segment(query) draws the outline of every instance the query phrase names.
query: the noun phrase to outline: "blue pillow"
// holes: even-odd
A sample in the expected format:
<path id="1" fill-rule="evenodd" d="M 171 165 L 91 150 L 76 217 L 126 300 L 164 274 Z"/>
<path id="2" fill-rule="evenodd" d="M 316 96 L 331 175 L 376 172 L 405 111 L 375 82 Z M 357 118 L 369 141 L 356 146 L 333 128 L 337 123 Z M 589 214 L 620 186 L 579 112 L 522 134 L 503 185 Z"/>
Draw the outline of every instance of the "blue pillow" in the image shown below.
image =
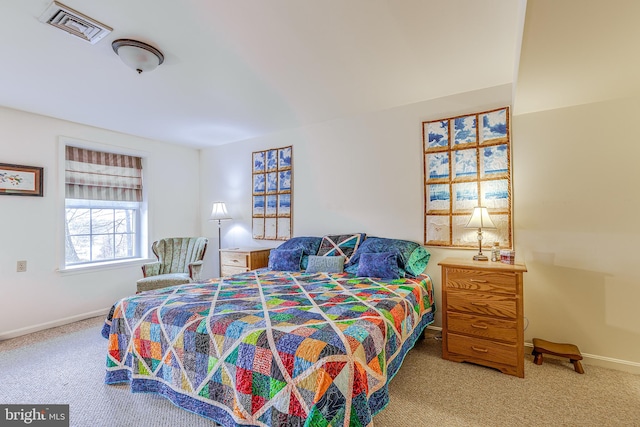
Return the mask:
<path id="1" fill-rule="evenodd" d="M 430 253 L 422 246 L 417 243 L 411 241 L 396 239 L 373 237 L 369 237 L 361 243 L 358 249 L 345 266 L 345 271 L 356 275 L 359 260 L 362 254 L 367 253 L 397 252 L 401 276 L 407 274 L 414 277 L 423 273 L 427 265 L 430 258 Z"/>
<path id="2" fill-rule="evenodd" d="M 382 252 L 380 253 L 363 253 L 360 257 L 359 264 L 358 262 L 357 276 L 362 277 L 374 277 L 384 279 L 397 279 L 401 277 L 400 270 L 398 264 L 398 252 Z"/>
<path id="3" fill-rule="evenodd" d="M 277 249 L 271 250 L 269 257 L 268 268 L 269 270 L 278 271 L 300 271 L 301 269 L 300 265 L 303 252 L 303 248 L 298 248 L 294 249 Z"/>
<path id="4" fill-rule="evenodd" d="M 344 269 L 344 264 L 345 256 L 320 256 L 310 255 L 308 261 L 308 265 L 306 269 L 306 273 L 315 273 L 319 272 L 334 273 L 343 273 Z"/>
<path id="5" fill-rule="evenodd" d="M 310 236 L 308 237 L 295 237 L 288 240 L 283 243 L 277 247 L 278 250 L 283 249 L 291 249 L 302 248 L 303 252 L 301 266 L 302 270 L 307 268 L 308 260 L 309 255 L 316 255 L 320 247 L 322 241 L 322 237 L 314 237 Z"/>

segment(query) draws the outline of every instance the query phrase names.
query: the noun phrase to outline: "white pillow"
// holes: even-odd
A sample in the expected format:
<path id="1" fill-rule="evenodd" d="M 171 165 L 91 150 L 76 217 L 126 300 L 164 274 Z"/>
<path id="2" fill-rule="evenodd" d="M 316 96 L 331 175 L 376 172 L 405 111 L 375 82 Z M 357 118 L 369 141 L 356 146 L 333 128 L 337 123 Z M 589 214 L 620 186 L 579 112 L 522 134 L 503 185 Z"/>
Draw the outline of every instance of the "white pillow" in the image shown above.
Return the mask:
<path id="1" fill-rule="evenodd" d="M 334 273 L 344 273 L 344 266 L 345 256 L 322 256 L 310 255 L 308 260 L 308 264 L 306 269 L 306 273 L 315 273 L 319 272 Z"/>

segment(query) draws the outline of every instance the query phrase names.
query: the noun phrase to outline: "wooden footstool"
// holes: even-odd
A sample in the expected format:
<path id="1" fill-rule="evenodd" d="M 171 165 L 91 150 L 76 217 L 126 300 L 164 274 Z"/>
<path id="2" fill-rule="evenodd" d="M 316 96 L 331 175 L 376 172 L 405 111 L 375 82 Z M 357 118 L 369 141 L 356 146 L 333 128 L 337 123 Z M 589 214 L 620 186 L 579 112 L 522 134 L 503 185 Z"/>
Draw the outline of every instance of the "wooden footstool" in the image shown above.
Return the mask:
<path id="1" fill-rule="evenodd" d="M 580 361 L 583 359 L 577 346 L 572 344 L 560 343 L 556 343 L 537 338 L 533 338 L 533 347 L 532 355 L 534 355 L 534 363 L 540 366 L 543 362 L 543 354 L 548 354 L 560 357 L 569 358 L 570 362 L 573 363 L 575 371 L 583 375 L 584 371 Z"/>

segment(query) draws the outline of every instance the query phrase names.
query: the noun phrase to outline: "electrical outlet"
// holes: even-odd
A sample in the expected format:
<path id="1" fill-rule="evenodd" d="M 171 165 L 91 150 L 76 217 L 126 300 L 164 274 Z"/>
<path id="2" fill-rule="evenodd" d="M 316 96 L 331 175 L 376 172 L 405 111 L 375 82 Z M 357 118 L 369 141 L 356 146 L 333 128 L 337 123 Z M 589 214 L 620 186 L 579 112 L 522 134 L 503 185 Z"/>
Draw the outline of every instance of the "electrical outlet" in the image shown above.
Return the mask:
<path id="1" fill-rule="evenodd" d="M 21 260 L 23 261 L 17 261 L 17 272 L 26 272 L 27 270 L 27 261 L 25 260 Z"/>

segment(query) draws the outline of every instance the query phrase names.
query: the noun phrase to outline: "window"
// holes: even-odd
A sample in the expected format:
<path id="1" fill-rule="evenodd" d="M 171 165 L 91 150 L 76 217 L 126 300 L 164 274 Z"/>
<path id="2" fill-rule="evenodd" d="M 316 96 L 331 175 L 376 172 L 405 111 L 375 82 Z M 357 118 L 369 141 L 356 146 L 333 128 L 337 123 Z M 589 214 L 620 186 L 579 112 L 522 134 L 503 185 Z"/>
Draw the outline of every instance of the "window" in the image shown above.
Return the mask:
<path id="1" fill-rule="evenodd" d="M 142 186 L 142 158 L 134 156 L 104 152 L 69 146 L 65 146 L 65 266 L 110 262 L 136 258 L 140 258 L 143 197 Z"/>

